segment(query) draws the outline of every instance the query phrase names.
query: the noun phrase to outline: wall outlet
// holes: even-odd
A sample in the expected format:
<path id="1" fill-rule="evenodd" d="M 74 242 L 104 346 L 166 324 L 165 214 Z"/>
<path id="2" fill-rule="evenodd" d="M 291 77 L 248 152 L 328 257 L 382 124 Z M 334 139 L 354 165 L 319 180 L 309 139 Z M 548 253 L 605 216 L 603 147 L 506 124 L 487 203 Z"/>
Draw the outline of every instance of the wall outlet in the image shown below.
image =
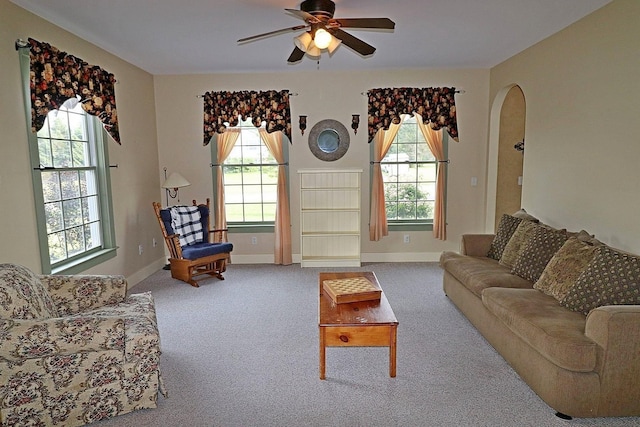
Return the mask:
<path id="1" fill-rule="evenodd" d="M 139 245 L 138 251 L 139 249 L 139 255 L 142 255 L 143 253 L 143 245 Z"/>
<path id="2" fill-rule="evenodd" d="M 251 239 L 251 244 L 253 245 L 257 245 L 258 242 L 257 237 L 258 236 L 252 236 Z"/>
<path id="3" fill-rule="evenodd" d="M 477 187 L 478 181 L 477 177 L 471 177 L 471 186 L 475 187 L 476 185 Z"/>
<path id="4" fill-rule="evenodd" d="M 403 242 L 405 243 L 409 243 L 410 241 L 410 235 L 404 235 L 403 238 Z"/>
<path id="5" fill-rule="evenodd" d="M 155 238 L 152 238 L 152 246 L 155 247 L 157 246 L 157 242 Z"/>

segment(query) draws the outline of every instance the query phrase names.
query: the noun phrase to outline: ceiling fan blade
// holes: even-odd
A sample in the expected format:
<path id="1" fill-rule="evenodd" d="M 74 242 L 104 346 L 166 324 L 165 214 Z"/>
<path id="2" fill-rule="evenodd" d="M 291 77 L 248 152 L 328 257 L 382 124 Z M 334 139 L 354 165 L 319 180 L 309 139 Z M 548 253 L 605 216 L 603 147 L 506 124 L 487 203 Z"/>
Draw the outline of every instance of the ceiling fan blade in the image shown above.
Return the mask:
<path id="1" fill-rule="evenodd" d="M 339 23 L 341 27 L 348 28 L 363 28 L 386 29 L 395 29 L 395 22 L 388 18 L 348 18 L 344 19 L 332 19 Z"/>
<path id="2" fill-rule="evenodd" d="M 375 52 L 376 48 L 370 45 L 365 42 L 338 28 L 331 30 L 334 36 L 341 40 L 347 46 L 364 56 L 372 55 Z"/>
<path id="3" fill-rule="evenodd" d="M 309 13 L 301 10 L 295 9 L 286 9 L 284 10 L 306 21 L 309 20 L 312 22 L 318 21 L 316 20 L 318 19 Z"/>
<path id="4" fill-rule="evenodd" d="M 287 60 L 288 63 L 294 63 L 300 61 L 304 56 L 305 54 L 306 53 L 297 47 L 296 46 Z"/>
<path id="5" fill-rule="evenodd" d="M 292 27 L 273 31 L 248 37 L 244 38 L 238 40 L 237 43 L 244 43 L 271 36 L 277 35 L 309 28 L 307 25 L 300 25 Z"/>

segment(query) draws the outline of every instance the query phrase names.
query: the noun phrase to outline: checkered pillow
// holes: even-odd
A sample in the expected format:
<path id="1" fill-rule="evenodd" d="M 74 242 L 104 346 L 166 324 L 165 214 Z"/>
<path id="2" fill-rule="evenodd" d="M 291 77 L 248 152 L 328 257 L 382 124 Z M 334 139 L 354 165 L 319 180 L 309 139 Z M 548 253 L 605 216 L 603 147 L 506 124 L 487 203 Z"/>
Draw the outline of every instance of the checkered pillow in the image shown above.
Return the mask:
<path id="1" fill-rule="evenodd" d="M 191 245 L 203 241 L 203 232 L 200 212 L 197 206 L 175 206 L 170 208 L 171 218 L 171 224 L 175 233 L 179 235 L 180 245 L 185 246 Z"/>

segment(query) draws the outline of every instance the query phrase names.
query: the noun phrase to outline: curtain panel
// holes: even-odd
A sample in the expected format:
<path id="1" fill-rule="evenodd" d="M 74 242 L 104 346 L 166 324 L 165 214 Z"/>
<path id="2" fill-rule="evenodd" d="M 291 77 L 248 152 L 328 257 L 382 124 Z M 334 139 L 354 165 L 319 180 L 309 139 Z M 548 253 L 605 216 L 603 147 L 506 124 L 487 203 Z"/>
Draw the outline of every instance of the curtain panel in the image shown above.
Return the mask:
<path id="1" fill-rule="evenodd" d="M 437 130 L 446 127 L 449 134 L 454 140 L 458 141 L 458 134 L 455 101 L 454 97 L 456 92 L 454 87 L 441 87 L 437 88 L 384 88 L 372 89 L 368 91 L 368 140 L 372 141 L 379 129 L 388 130 L 390 125 L 401 123 L 401 114 L 412 114 L 416 113 L 420 115 L 425 123 L 429 122 L 432 129 Z"/>
<path id="2" fill-rule="evenodd" d="M 78 97 L 83 109 L 89 114 L 97 117 L 102 122 L 105 129 L 116 142 L 120 144 L 120 138 L 115 98 L 115 76 L 96 65 L 91 65 L 80 59 L 57 49 L 46 43 L 29 38 L 30 56 L 30 85 L 32 122 L 31 127 L 33 132 L 39 131 L 42 127 L 49 112 L 60 108 L 67 99 Z"/>
<path id="3" fill-rule="evenodd" d="M 214 135 L 224 133 L 226 129 L 225 121 L 233 128 L 238 125 L 238 115 L 244 122 L 248 117 L 252 118 L 254 126 L 260 127 L 262 122 L 266 120 L 266 131 L 270 133 L 281 130 L 291 141 L 291 120 L 288 90 L 279 91 L 271 90 L 269 91 L 245 91 L 233 92 L 227 91 L 207 92 L 203 95 L 204 101 L 204 138 L 203 145 L 207 146 Z"/>

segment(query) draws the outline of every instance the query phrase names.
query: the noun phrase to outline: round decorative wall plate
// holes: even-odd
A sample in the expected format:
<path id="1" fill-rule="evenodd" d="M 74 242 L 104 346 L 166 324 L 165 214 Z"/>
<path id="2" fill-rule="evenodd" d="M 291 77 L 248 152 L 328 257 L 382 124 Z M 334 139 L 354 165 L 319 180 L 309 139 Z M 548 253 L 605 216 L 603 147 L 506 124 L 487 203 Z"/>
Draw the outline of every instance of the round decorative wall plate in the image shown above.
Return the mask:
<path id="1" fill-rule="evenodd" d="M 320 121 L 314 125 L 309 134 L 308 141 L 311 152 L 319 159 L 325 161 L 334 161 L 344 156 L 349 148 L 350 137 L 346 127 L 336 120 L 328 119 Z"/>

